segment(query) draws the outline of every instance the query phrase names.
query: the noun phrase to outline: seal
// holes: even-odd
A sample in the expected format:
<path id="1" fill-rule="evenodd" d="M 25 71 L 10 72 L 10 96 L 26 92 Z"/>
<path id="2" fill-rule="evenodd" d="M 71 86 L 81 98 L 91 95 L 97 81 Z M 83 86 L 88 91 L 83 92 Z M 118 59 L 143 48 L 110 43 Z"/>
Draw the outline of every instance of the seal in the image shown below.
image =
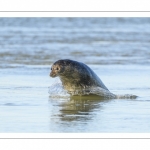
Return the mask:
<path id="1" fill-rule="evenodd" d="M 99 96 L 103 98 L 112 99 L 136 99 L 138 96 L 130 94 L 120 95 L 116 95 L 110 92 L 108 89 L 101 80 L 92 69 L 85 64 L 81 62 L 78 62 L 73 60 L 67 59 L 62 59 L 64 60 L 59 60 L 54 63 L 51 68 L 50 76 L 53 77 L 59 77 L 62 83 L 63 87 L 71 96 L 82 95 L 92 95 Z"/>
<path id="2" fill-rule="evenodd" d="M 90 92 L 92 86 L 93 87 L 99 87 L 103 89 L 109 93 L 110 93 L 108 89 L 101 80 L 92 69 L 85 64 L 81 62 L 78 62 L 73 60 L 67 59 L 62 59 L 64 60 L 59 60 L 54 63 L 51 68 L 50 76 L 53 77 L 59 77 L 65 90 L 67 90 L 69 94 L 74 95 L 85 95 Z"/>

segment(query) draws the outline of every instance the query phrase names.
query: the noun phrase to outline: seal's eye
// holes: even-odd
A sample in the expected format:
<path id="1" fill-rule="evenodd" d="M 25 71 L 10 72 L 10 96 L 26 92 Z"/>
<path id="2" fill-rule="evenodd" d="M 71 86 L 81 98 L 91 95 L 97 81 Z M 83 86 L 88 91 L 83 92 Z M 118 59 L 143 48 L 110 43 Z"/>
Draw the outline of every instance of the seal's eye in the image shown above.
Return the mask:
<path id="1" fill-rule="evenodd" d="M 56 69 L 57 70 L 59 70 L 58 66 Z"/>
<path id="2" fill-rule="evenodd" d="M 51 69 L 52 71 L 52 68 Z"/>

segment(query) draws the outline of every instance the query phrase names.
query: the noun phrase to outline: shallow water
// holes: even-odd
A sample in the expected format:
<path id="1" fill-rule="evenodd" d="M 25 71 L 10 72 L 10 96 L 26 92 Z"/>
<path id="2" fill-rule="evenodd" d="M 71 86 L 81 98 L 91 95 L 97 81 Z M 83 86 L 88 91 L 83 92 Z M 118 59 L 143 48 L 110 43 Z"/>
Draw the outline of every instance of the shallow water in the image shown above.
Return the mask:
<path id="1" fill-rule="evenodd" d="M 0 18 L 0 95 L 0 132 L 50 132 L 64 133 L 69 132 L 96 132 L 101 133 L 110 132 L 150 132 L 150 83 L 150 19 L 148 18 Z M 57 82 L 57 79 L 49 78 L 50 67 L 55 60 L 64 58 L 68 58 L 83 62 L 90 66 L 97 74 L 112 93 L 117 94 L 133 94 L 139 97 L 136 99 L 99 99 L 96 97 L 71 97 L 69 96 L 63 97 L 61 91 L 58 91 L 58 97 L 53 96 L 48 93 L 49 87 Z"/>

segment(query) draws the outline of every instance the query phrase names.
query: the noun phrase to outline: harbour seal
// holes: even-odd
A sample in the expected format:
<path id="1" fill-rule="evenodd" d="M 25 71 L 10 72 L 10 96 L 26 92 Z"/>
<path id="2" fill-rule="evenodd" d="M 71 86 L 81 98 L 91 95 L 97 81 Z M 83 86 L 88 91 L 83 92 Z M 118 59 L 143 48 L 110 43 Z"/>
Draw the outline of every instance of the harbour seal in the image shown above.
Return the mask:
<path id="1" fill-rule="evenodd" d="M 110 92 L 108 89 L 101 80 L 92 69 L 85 64 L 83 63 L 68 59 L 62 59 L 64 60 L 59 60 L 54 63 L 51 68 L 50 76 L 53 77 L 59 77 L 62 83 L 63 87 L 67 92 L 73 96 L 80 95 L 94 95 L 109 99 L 136 99 L 138 96 L 130 94 L 120 95 L 116 95 Z"/>
<path id="2" fill-rule="evenodd" d="M 50 76 L 53 77 L 59 77 L 65 90 L 67 90 L 69 94 L 74 95 L 84 95 L 91 94 L 91 89 L 96 88 L 94 87 L 99 87 L 101 90 L 102 95 L 107 95 L 115 97 L 115 95 L 111 93 L 101 80 L 92 69 L 85 64 L 83 63 L 68 59 L 62 59 L 64 60 L 59 60 L 54 63 L 51 68 Z"/>

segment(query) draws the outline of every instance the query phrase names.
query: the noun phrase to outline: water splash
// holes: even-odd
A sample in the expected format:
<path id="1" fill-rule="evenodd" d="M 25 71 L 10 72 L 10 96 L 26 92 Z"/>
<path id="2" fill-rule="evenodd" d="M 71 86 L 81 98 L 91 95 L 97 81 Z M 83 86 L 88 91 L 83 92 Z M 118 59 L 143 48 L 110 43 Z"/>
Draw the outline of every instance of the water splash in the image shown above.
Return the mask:
<path id="1" fill-rule="evenodd" d="M 116 95 L 116 99 L 136 99 L 138 96 L 131 94 L 126 94 L 122 95 Z"/>
<path id="2" fill-rule="evenodd" d="M 91 87 L 90 89 L 90 93 L 88 94 L 92 94 L 100 96 L 105 98 L 112 99 L 117 98 L 115 97 L 117 96 L 112 93 L 111 92 L 99 87 Z"/>
<path id="3" fill-rule="evenodd" d="M 50 94 L 50 97 L 57 98 L 63 97 L 67 97 L 68 98 L 70 96 L 67 92 L 63 87 L 61 83 L 57 82 L 59 83 L 55 83 L 50 86 L 49 89 L 48 93 Z"/>
<path id="4" fill-rule="evenodd" d="M 69 98 L 70 96 L 74 96 L 91 95 L 95 95 L 108 99 L 136 99 L 137 97 L 136 95 L 128 94 L 120 95 L 116 95 L 112 93 L 111 92 L 106 90 L 99 87 L 88 87 L 88 89 L 75 89 L 70 91 L 66 91 L 63 87 L 63 86 L 60 81 L 58 81 L 56 82 L 49 87 L 49 91 L 48 91 L 50 95 L 50 97 L 55 98 Z"/>
<path id="5" fill-rule="evenodd" d="M 95 95 L 110 99 L 115 98 L 116 98 L 116 96 L 108 91 L 99 87 L 89 87 L 86 89 L 75 89 L 70 91 L 66 91 L 63 87 L 61 83 L 58 80 L 58 82 L 53 84 L 49 87 L 49 91 L 48 91 L 50 95 L 50 97 L 56 98 L 61 97 L 67 97 L 67 99 L 70 95 L 73 96 L 89 95 Z"/>

